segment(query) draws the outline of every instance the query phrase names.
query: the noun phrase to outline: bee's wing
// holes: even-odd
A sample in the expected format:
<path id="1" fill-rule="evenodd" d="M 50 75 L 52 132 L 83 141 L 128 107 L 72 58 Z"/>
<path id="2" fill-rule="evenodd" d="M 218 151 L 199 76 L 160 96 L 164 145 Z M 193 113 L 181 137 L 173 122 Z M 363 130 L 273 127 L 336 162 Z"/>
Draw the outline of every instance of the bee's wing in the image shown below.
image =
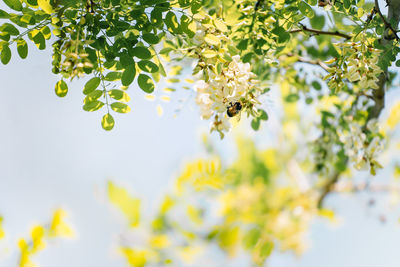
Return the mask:
<path id="1" fill-rule="evenodd" d="M 239 123 L 241 119 L 241 111 L 239 111 L 239 113 L 235 116 L 236 118 L 236 122 Z"/>

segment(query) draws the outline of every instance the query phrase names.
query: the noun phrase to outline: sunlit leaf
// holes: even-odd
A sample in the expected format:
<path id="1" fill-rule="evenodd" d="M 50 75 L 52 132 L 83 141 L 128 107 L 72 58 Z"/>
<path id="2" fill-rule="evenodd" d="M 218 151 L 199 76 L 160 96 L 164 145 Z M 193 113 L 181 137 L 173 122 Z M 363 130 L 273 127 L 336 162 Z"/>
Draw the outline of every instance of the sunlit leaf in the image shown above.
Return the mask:
<path id="1" fill-rule="evenodd" d="M 132 227 L 138 226 L 140 221 L 140 200 L 136 198 L 130 196 L 126 189 L 115 185 L 110 180 L 107 185 L 108 189 L 108 196 L 112 204 L 119 208 L 122 213 L 127 217 L 129 225 Z"/>
<path id="2" fill-rule="evenodd" d="M 68 91 L 68 87 L 64 80 L 59 80 L 56 84 L 55 88 L 55 92 L 57 96 L 61 97 L 65 97 L 67 95 Z"/>
<path id="3" fill-rule="evenodd" d="M 138 77 L 138 82 L 139 86 L 144 92 L 148 93 L 152 93 L 154 90 L 155 86 L 153 80 L 148 76 L 144 74 L 140 74 Z"/>
<path id="4" fill-rule="evenodd" d="M 109 131 L 113 129 L 115 123 L 114 119 L 111 114 L 108 113 L 104 115 L 101 122 L 102 128 L 107 131 Z"/>
<path id="5" fill-rule="evenodd" d="M 110 105 L 113 111 L 114 110 L 115 112 L 122 113 L 127 113 L 131 111 L 131 109 L 127 104 L 119 102 L 115 102 Z"/>

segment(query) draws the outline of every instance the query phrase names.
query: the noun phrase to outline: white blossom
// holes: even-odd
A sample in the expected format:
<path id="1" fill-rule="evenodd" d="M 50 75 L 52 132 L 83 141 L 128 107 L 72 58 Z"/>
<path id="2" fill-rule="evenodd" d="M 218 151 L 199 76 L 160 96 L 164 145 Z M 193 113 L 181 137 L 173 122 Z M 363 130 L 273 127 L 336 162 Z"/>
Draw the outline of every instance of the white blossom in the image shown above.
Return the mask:
<path id="1" fill-rule="evenodd" d="M 227 108 L 234 103 L 240 102 L 243 108 L 249 107 L 248 112 L 253 112 L 254 105 L 259 103 L 257 99 L 261 92 L 255 85 L 257 81 L 254 80 L 255 74 L 251 72 L 251 67 L 249 63 L 243 63 L 240 59 L 240 55 L 232 56 L 232 60 L 225 69 L 223 69 L 219 75 L 212 73 L 208 82 L 201 80 L 195 84 L 196 98 L 196 103 L 200 106 L 201 119 L 209 119 L 214 116 L 214 120 L 211 124 L 211 131 L 215 130 L 221 133 L 229 131 L 231 127 L 227 114 Z"/>

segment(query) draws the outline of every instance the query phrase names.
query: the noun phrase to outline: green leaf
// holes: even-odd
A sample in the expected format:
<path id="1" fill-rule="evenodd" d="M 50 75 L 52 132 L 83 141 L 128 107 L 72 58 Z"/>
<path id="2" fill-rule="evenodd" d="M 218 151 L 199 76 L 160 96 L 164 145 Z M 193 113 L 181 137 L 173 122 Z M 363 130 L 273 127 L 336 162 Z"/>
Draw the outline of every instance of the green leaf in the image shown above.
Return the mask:
<path id="1" fill-rule="evenodd" d="M 1 58 L 1 61 L 4 65 L 8 64 L 11 58 L 11 51 L 8 45 L 3 45 L 0 58 Z"/>
<path id="2" fill-rule="evenodd" d="M 247 63 L 250 62 L 252 57 L 254 53 L 252 52 L 248 52 L 250 53 L 245 54 L 242 59 L 243 63 Z"/>
<path id="3" fill-rule="evenodd" d="M 317 90 L 321 90 L 322 88 L 321 84 L 317 81 L 315 80 L 313 81 L 312 82 L 312 86 Z"/>
<path id="4" fill-rule="evenodd" d="M 1 9 L 0 10 L 0 19 L 6 19 L 10 18 L 10 15 L 5 11 Z"/>
<path id="5" fill-rule="evenodd" d="M 268 242 L 264 244 L 263 244 L 260 250 L 260 256 L 261 258 L 265 258 L 269 256 L 271 253 L 274 247 L 274 243 L 272 242 Z"/>
<path id="6" fill-rule="evenodd" d="M 17 11 L 21 11 L 22 9 L 22 5 L 20 1 L 18 0 L 3 0 L 4 3 L 12 9 Z"/>
<path id="7" fill-rule="evenodd" d="M 317 29 L 320 30 L 324 27 L 325 23 L 325 16 L 323 15 L 318 15 L 314 16 L 311 20 L 310 18 L 310 23 L 313 29 Z"/>
<path id="8" fill-rule="evenodd" d="M 102 90 L 96 90 L 92 92 L 85 97 L 83 102 L 84 104 L 88 104 L 88 103 L 96 101 L 103 95 L 104 91 Z"/>
<path id="9" fill-rule="evenodd" d="M 104 106 L 104 103 L 100 101 L 92 101 L 94 102 L 89 102 L 83 105 L 83 109 L 86 111 L 91 112 L 98 110 Z"/>
<path id="10" fill-rule="evenodd" d="M 140 74 L 138 77 L 138 84 L 141 89 L 145 92 L 148 93 L 152 93 L 154 90 L 155 86 L 153 80 L 148 76 L 144 74 Z"/>
<path id="11" fill-rule="evenodd" d="M 47 26 L 45 26 L 40 29 L 40 30 L 44 36 L 46 40 L 49 40 L 51 37 L 51 31 L 49 27 Z"/>
<path id="12" fill-rule="evenodd" d="M 37 2 L 40 8 L 44 10 L 47 14 L 52 14 L 54 11 L 51 5 L 49 0 L 37 0 Z"/>
<path id="13" fill-rule="evenodd" d="M 126 67 L 122 74 L 121 81 L 122 85 L 125 86 L 129 86 L 133 81 L 136 75 L 136 70 L 135 65 L 131 65 L 127 67 Z"/>
<path id="14" fill-rule="evenodd" d="M 138 46 L 132 49 L 132 54 L 136 57 L 142 59 L 150 59 L 151 57 L 151 53 L 148 48 L 142 46 Z"/>
<path id="15" fill-rule="evenodd" d="M 257 118 L 253 118 L 251 122 L 251 127 L 256 131 L 259 129 L 260 125 L 260 120 Z"/>
<path id="16" fill-rule="evenodd" d="M 197 26 L 196 25 L 195 21 L 191 19 L 187 16 L 186 15 L 182 15 L 180 19 L 181 23 L 181 28 L 183 32 L 187 34 L 190 38 L 193 38 L 195 34 Z"/>
<path id="17" fill-rule="evenodd" d="M 238 49 L 241 50 L 246 50 L 248 45 L 248 39 L 245 39 L 241 40 L 237 46 Z"/>
<path id="18" fill-rule="evenodd" d="M 169 11 L 166 15 L 165 19 L 165 23 L 167 26 L 168 31 L 172 32 L 173 33 L 180 33 L 182 32 L 176 16 L 172 11 Z"/>
<path id="19" fill-rule="evenodd" d="M 0 32 L 0 39 L 1 39 L 7 42 L 10 40 L 10 35 L 8 33 Z"/>
<path id="20" fill-rule="evenodd" d="M 55 88 L 55 92 L 57 96 L 61 97 L 65 97 L 67 95 L 68 91 L 68 87 L 64 80 L 60 80 L 56 83 Z"/>
<path id="21" fill-rule="evenodd" d="M 146 60 L 143 60 L 139 62 L 138 63 L 139 68 L 146 72 L 151 73 L 159 72 L 158 71 L 159 69 L 157 65 L 154 63 L 150 61 Z"/>
<path id="22" fill-rule="evenodd" d="M 135 63 L 135 62 L 131 56 L 126 52 L 120 55 L 120 61 L 121 65 L 125 68 L 131 65 L 134 65 Z"/>
<path id="23" fill-rule="evenodd" d="M 111 114 L 108 113 L 104 115 L 101 122 L 102 126 L 103 129 L 107 131 L 109 131 L 113 129 L 115 123 L 114 119 Z"/>
<path id="24" fill-rule="evenodd" d="M 214 35 L 210 34 L 206 34 L 206 35 L 204 39 L 208 44 L 216 46 L 220 45 L 220 39 Z"/>
<path id="25" fill-rule="evenodd" d="M 298 101 L 299 99 L 299 95 L 294 93 L 292 94 L 290 94 L 285 98 L 286 102 L 290 102 L 289 103 Z"/>
<path id="26" fill-rule="evenodd" d="M 115 81 L 121 79 L 122 73 L 120 72 L 115 72 L 111 71 L 113 72 L 108 72 L 104 78 L 104 80 L 109 81 Z"/>
<path id="27" fill-rule="evenodd" d="M 280 34 L 278 40 L 279 43 L 284 43 L 290 40 L 290 34 L 286 32 L 284 32 Z"/>
<path id="28" fill-rule="evenodd" d="M 313 9 L 306 3 L 307 2 L 301 1 L 298 6 L 301 13 L 307 17 L 310 18 L 314 17 L 314 13 Z"/>
<path id="29" fill-rule="evenodd" d="M 254 229 L 249 230 L 244 236 L 243 240 L 244 246 L 247 249 L 253 249 L 259 239 L 260 235 L 260 230 L 256 228 L 252 228 Z"/>
<path id="30" fill-rule="evenodd" d="M 46 47 L 45 39 L 43 33 L 37 30 L 33 30 L 29 35 L 30 38 L 40 50 L 44 50 Z"/>
<path id="31" fill-rule="evenodd" d="M 87 81 L 86 83 L 83 90 L 83 93 L 86 95 L 92 92 L 99 86 L 100 82 L 101 81 L 99 77 L 94 77 Z"/>
<path id="32" fill-rule="evenodd" d="M 117 89 L 112 89 L 114 90 L 110 90 L 108 93 L 113 99 L 124 102 L 128 102 L 130 101 L 130 97 L 129 96 L 125 91 Z"/>
<path id="33" fill-rule="evenodd" d="M 161 62 L 159 62 L 159 65 L 158 65 L 160 73 L 162 76 L 166 77 L 167 75 L 163 66 Z"/>
<path id="34" fill-rule="evenodd" d="M 144 33 L 142 36 L 143 40 L 145 41 L 149 44 L 156 44 L 160 41 L 157 35 L 150 33 Z"/>
<path id="35" fill-rule="evenodd" d="M 0 31 L 5 32 L 11 35 L 15 35 L 16 36 L 20 34 L 18 29 L 13 25 L 9 23 L 4 23 L 4 24 L 0 26 Z"/>
<path id="36" fill-rule="evenodd" d="M 398 67 L 400 67 L 400 59 L 396 61 L 395 65 Z"/>
<path id="37" fill-rule="evenodd" d="M 154 8 L 151 13 L 151 23 L 158 25 L 162 25 L 162 11 L 160 9 Z"/>
<path id="38" fill-rule="evenodd" d="M 268 118 L 268 114 L 263 110 L 261 109 L 259 110 L 260 114 L 259 119 L 262 120 L 268 120 L 269 116 Z"/>
<path id="39" fill-rule="evenodd" d="M 114 110 L 115 112 L 122 113 L 127 113 L 131 111 L 130 107 L 127 104 L 119 102 L 115 102 L 110 105 L 113 111 Z"/>
<path id="40" fill-rule="evenodd" d="M 26 41 L 23 39 L 18 39 L 17 44 L 17 49 L 19 56 L 23 59 L 25 59 L 27 57 L 28 53 L 28 47 Z"/>

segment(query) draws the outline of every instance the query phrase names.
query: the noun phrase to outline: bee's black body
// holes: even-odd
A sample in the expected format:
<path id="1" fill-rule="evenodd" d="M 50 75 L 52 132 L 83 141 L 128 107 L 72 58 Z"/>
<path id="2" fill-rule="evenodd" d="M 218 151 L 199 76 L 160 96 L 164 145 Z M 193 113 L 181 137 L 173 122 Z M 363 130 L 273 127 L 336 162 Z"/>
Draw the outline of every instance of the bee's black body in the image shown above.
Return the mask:
<path id="1" fill-rule="evenodd" d="M 231 102 L 227 108 L 227 114 L 229 117 L 233 117 L 237 115 L 241 110 L 242 108 L 242 104 L 239 102 Z"/>

